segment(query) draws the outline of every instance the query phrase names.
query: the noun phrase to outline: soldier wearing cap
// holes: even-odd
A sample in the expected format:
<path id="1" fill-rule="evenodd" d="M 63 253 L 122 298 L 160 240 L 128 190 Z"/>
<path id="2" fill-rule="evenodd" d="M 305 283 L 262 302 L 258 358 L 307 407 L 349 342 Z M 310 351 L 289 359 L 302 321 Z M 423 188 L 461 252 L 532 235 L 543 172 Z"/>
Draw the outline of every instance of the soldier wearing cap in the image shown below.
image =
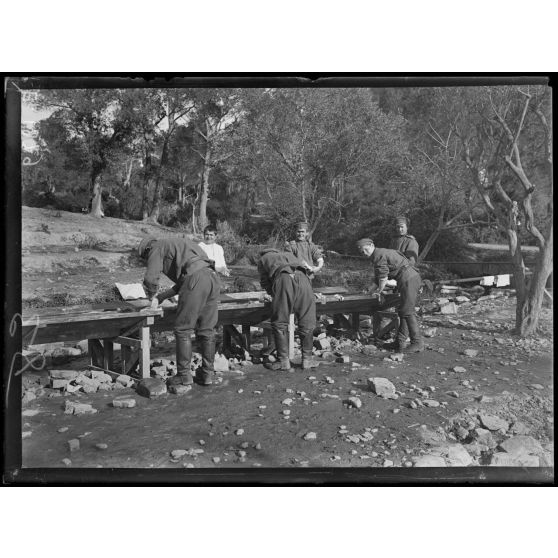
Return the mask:
<path id="1" fill-rule="evenodd" d="M 413 235 L 408 234 L 409 220 L 404 216 L 398 216 L 396 219 L 396 228 L 398 235 L 392 238 L 390 243 L 389 248 L 401 252 L 414 266 L 418 259 L 419 248 L 418 243 Z"/>
<path id="2" fill-rule="evenodd" d="M 314 244 L 308 240 L 308 224 L 305 222 L 301 222 L 297 224 L 296 240 L 288 241 L 285 245 L 285 251 L 294 254 L 295 257 L 299 258 L 312 274 L 309 278 L 312 278 L 314 274 L 321 270 L 324 264 L 324 259 L 322 251 Z"/>
<path id="3" fill-rule="evenodd" d="M 384 248 L 376 248 L 372 239 L 364 238 L 357 242 L 358 249 L 364 255 L 372 258 L 376 281 L 378 285 L 377 291 L 381 294 L 389 278 L 396 280 L 401 299 L 401 303 L 398 309 L 399 321 L 399 328 L 396 343 L 396 349 L 405 352 L 420 352 L 424 350 L 424 343 L 421 336 L 417 317 L 415 311 L 416 301 L 421 284 L 421 277 L 408 259 L 398 251 Z M 408 335 L 411 340 L 410 345 L 406 344 Z"/>
<path id="4" fill-rule="evenodd" d="M 211 385 L 214 372 L 215 344 L 215 334 L 214 329 L 217 323 L 218 313 L 217 306 L 220 294 L 219 281 L 213 267 L 213 263 L 198 244 L 184 238 L 169 238 L 157 240 L 151 236 L 140 241 L 137 254 L 148 263 L 143 284 L 154 308 L 166 299 L 178 294 L 178 303 L 174 329 L 176 344 L 177 375 L 172 377 L 168 381 L 169 386 L 176 385 L 190 385 L 195 381 L 201 385 Z M 202 359 L 202 365 L 193 379 L 190 370 L 190 363 L 192 355 L 192 344 L 191 335 L 195 331 L 199 342 Z M 157 295 L 161 272 L 168 276 L 175 284 L 172 288 Z"/>
<path id="5" fill-rule="evenodd" d="M 308 274 L 308 270 L 299 258 L 288 252 L 281 252 L 275 249 L 269 248 L 261 252 L 258 267 L 261 285 L 271 299 L 271 324 L 278 356 L 278 362 L 264 365 L 268 368 L 275 370 L 290 370 L 288 328 L 290 314 L 294 314 L 298 321 L 298 329 L 301 337 L 302 355 L 302 368 L 306 369 L 318 366 L 317 362 L 312 360 L 313 332 L 316 325 L 316 311 L 315 300 Z"/>

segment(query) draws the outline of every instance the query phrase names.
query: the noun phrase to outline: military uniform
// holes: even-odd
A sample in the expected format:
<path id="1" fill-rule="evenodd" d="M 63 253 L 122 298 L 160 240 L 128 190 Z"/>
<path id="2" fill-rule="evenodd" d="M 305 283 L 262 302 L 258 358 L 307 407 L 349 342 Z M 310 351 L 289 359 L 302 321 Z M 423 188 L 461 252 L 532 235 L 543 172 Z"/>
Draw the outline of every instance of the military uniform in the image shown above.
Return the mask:
<path id="1" fill-rule="evenodd" d="M 377 284 L 382 279 L 396 279 L 401 301 L 398 311 L 400 322 L 397 340 L 400 348 L 405 348 L 407 341 L 407 337 L 411 336 L 411 348 L 421 348 L 422 344 L 415 308 L 418 293 L 422 282 L 419 273 L 402 253 L 391 249 L 375 248 L 371 257 Z"/>
<path id="2" fill-rule="evenodd" d="M 300 241 L 293 240 L 285 243 L 285 251 L 291 253 L 296 257 L 312 266 L 316 266 L 319 258 L 323 258 L 323 252 L 314 244 L 308 240 Z"/>
<path id="3" fill-rule="evenodd" d="M 214 371 L 215 341 L 214 329 L 217 323 L 220 288 L 219 281 L 213 268 L 212 263 L 199 245 L 189 240 L 181 238 L 160 239 L 145 239 L 138 250 L 140 256 L 147 259 L 147 269 L 144 280 L 144 286 L 151 299 L 157 291 L 161 273 L 167 275 L 175 284 L 172 290 L 179 295 L 174 330 L 176 342 L 177 366 L 178 379 L 184 384 L 192 383 L 190 364 L 192 353 L 191 335 L 194 330 L 201 345 L 202 363 L 201 371 L 197 375 L 197 380 L 203 384 L 209 384 Z"/>
<path id="4" fill-rule="evenodd" d="M 405 234 L 397 237 L 393 237 L 390 243 L 389 249 L 395 250 L 400 252 L 406 256 L 413 265 L 417 262 L 418 258 L 419 248 L 418 243 L 413 235 Z"/>
<path id="5" fill-rule="evenodd" d="M 271 307 L 272 311 L 271 322 L 281 368 L 286 369 L 290 368 L 288 352 L 288 327 L 290 314 L 294 314 L 298 321 L 298 327 L 301 338 L 303 364 L 311 359 L 313 340 L 313 333 L 316 323 L 316 312 L 315 299 L 310 282 L 302 262 L 291 253 L 271 249 L 263 252 L 258 265 L 261 286 L 272 298 Z"/>

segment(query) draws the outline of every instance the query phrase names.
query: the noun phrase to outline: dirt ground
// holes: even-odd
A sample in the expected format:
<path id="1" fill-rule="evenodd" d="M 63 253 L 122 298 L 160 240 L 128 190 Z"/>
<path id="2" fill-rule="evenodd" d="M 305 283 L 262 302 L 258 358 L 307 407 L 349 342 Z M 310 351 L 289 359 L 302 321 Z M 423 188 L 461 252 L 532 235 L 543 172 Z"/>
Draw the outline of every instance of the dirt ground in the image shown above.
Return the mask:
<path id="1" fill-rule="evenodd" d="M 86 356 L 23 375 L 24 389 L 35 389 L 39 396 L 22 406 L 23 467 L 130 467 L 153 468 L 176 467 L 416 467 L 421 457 L 445 455 L 445 465 L 490 465 L 502 442 L 518 434 L 532 437 L 543 449 L 537 452 L 538 466 L 553 464 L 553 349 L 551 308 L 545 308 L 541 317 L 541 334 L 533 340 L 519 340 L 511 335 L 515 300 L 511 291 L 495 292 L 495 296 L 459 305 L 457 314 L 425 313 L 420 319 L 428 350 L 393 361 L 392 353 L 379 349 L 362 352 L 368 340 L 355 341 L 349 332 L 339 332 L 334 339 L 335 349 L 351 358 L 347 364 L 324 362 L 317 368 L 303 371 L 299 366 L 288 372 L 269 371 L 260 364 L 239 366 L 235 371 L 223 372 L 221 384 L 207 387 L 194 386 L 186 395 L 166 394 L 152 400 L 138 395 L 133 389 L 65 394 L 48 387 L 48 369 L 85 370 L 89 362 Z M 77 262 L 68 263 L 68 252 L 53 255 L 64 233 L 55 230 L 66 217 L 56 218 L 42 210 L 24 210 L 24 234 L 23 299 L 31 306 L 51 305 L 54 296 L 90 297 L 96 287 L 120 280 L 130 282 L 135 273 L 141 279 L 142 268 L 131 265 L 125 244 L 134 245 L 143 233 L 134 222 L 119 240 L 120 254 L 95 249 L 95 255 L 75 251 Z M 395 385 L 397 399 L 385 399 L 372 392 L 367 378 L 384 377 Z M 174 344 L 164 335 L 156 336 L 151 358 L 174 358 Z M 90 403 L 98 412 L 79 416 L 64 414 L 65 400 Z M 135 408 L 114 408 L 111 401 L 125 394 L 136 400 Z M 453 461 L 447 457 L 447 448 L 464 447 L 467 457 Z M 506 422 L 505 428 L 486 430 L 486 415 Z M 68 223 L 66 235 L 88 216 L 75 216 L 77 223 Z M 360 398 L 360 409 L 346 404 L 349 397 Z M 79 439 L 79 450 L 70 451 L 68 441 Z M 45 222 L 51 233 L 37 232 Z M 173 450 L 184 450 L 180 456 L 172 457 Z M 96 265 L 81 259 L 96 258 Z M 118 234 L 106 227 L 105 234 Z M 478 353 L 463 354 L 467 348 Z"/>

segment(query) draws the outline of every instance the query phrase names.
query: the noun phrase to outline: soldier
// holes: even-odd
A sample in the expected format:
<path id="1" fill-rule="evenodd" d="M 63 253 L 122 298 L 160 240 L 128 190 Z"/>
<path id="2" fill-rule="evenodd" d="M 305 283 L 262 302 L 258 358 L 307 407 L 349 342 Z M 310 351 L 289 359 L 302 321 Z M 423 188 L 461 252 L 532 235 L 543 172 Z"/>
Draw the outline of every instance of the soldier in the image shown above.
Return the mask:
<path id="1" fill-rule="evenodd" d="M 324 259 L 322 251 L 314 244 L 308 240 L 308 225 L 306 222 L 302 222 L 297 225 L 296 240 L 288 241 L 285 245 L 285 251 L 293 254 L 303 262 L 308 268 L 314 274 L 321 270 L 324 264 Z"/>
<path id="2" fill-rule="evenodd" d="M 230 276 L 230 272 L 228 268 L 225 260 L 223 247 L 219 244 L 216 243 L 217 232 L 215 227 L 211 226 L 207 226 L 204 230 L 204 242 L 199 243 L 200 246 L 211 260 L 215 261 L 215 270 L 219 273 L 225 276 Z"/>
<path id="3" fill-rule="evenodd" d="M 381 294 L 389 278 L 396 280 L 401 299 L 401 303 L 398 309 L 400 323 L 396 343 L 396 349 L 403 352 L 420 352 L 424 350 L 424 343 L 420 334 L 418 321 L 415 311 L 416 301 L 421 284 L 421 277 L 408 259 L 396 250 L 381 248 L 376 248 L 373 241 L 367 237 L 356 242 L 359 250 L 363 255 L 372 258 L 376 281 L 378 285 L 377 293 Z M 411 343 L 407 344 L 407 336 L 410 336 Z"/>
<path id="4" fill-rule="evenodd" d="M 316 311 L 315 300 L 310 281 L 307 275 L 308 271 L 299 258 L 288 252 L 282 252 L 271 248 L 262 251 L 258 267 L 261 285 L 271 299 L 271 323 L 278 355 L 278 362 L 264 365 L 268 368 L 275 370 L 290 370 L 288 328 L 290 314 L 294 313 L 298 321 L 298 327 L 301 339 L 302 353 L 302 368 L 306 369 L 318 366 L 317 362 L 312 359 L 313 333 L 316 323 Z"/>
<path id="5" fill-rule="evenodd" d="M 190 385 L 195 381 L 202 386 L 211 385 L 214 372 L 215 342 L 215 328 L 218 316 L 218 303 L 220 292 L 219 282 L 211 261 L 197 243 L 183 238 L 170 238 L 158 240 L 152 237 L 141 240 L 137 253 L 147 262 L 147 268 L 143 284 L 149 297 L 152 301 L 152 307 L 156 307 L 164 300 L 178 294 L 178 303 L 174 330 L 176 342 L 177 375 L 169 378 L 168 385 Z M 190 363 L 192 355 L 192 343 L 191 336 L 195 330 L 199 344 L 202 357 L 202 365 L 193 378 L 190 371 Z M 161 272 L 168 276 L 176 285 L 156 296 Z"/>
<path id="6" fill-rule="evenodd" d="M 403 216 L 398 216 L 396 219 L 396 229 L 398 233 L 398 236 L 392 238 L 389 248 L 401 252 L 414 266 L 418 259 L 419 248 L 418 243 L 413 235 L 408 234 L 409 220 Z"/>

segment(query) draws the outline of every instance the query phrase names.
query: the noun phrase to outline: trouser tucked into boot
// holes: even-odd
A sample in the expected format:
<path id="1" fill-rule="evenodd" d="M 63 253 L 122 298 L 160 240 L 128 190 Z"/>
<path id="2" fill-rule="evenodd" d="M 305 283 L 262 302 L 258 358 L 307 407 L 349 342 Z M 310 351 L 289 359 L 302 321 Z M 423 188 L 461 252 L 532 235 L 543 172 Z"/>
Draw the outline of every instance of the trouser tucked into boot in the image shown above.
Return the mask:
<path id="1" fill-rule="evenodd" d="M 193 332 L 192 330 L 181 330 L 179 331 L 175 331 L 176 353 L 177 369 L 177 375 L 169 379 L 169 383 L 176 384 L 188 385 L 193 383 L 190 366 L 192 355 L 192 343 L 191 336 Z"/>
<path id="2" fill-rule="evenodd" d="M 274 326 L 273 329 L 275 342 L 277 350 L 278 362 L 265 364 L 266 368 L 274 370 L 289 370 L 291 369 L 289 357 L 288 336 L 288 330 L 280 328 Z"/>
<path id="3" fill-rule="evenodd" d="M 421 352 L 425 350 L 424 342 L 420 333 L 419 325 L 417 317 L 414 313 L 413 315 L 406 317 L 409 333 L 411 341 L 410 345 L 406 348 L 406 352 Z"/>
<path id="4" fill-rule="evenodd" d="M 197 383 L 204 385 L 208 385 L 213 384 L 215 352 L 215 339 L 214 330 L 203 332 L 198 332 L 198 340 L 200 344 L 200 350 L 202 358 L 202 365 L 196 372 L 195 378 Z"/>
<path id="5" fill-rule="evenodd" d="M 302 353 L 302 368 L 307 369 L 317 367 L 320 363 L 312 359 L 313 334 L 313 330 L 300 330 L 301 343 Z"/>

